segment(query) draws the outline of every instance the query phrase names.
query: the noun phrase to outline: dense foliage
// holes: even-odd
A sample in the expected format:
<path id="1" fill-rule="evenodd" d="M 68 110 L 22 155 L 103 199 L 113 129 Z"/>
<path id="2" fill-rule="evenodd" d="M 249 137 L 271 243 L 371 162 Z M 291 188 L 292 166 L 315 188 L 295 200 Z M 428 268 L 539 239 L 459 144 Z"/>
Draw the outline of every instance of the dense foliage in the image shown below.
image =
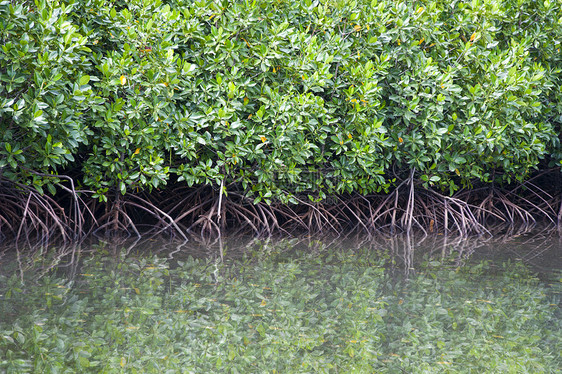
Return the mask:
<path id="1" fill-rule="evenodd" d="M 0 176 L 43 190 L 47 186 L 53 193 L 61 175 L 67 175 L 102 199 L 113 193 L 155 188 L 177 180 L 190 186 L 209 184 L 244 193 L 258 200 L 294 201 L 293 193 L 315 190 L 315 197 L 352 192 L 366 193 L 388 189 L 395 179 L 415 170 L 416 179 L 449 192 L 476 181 L 495 182 L 522 180 L 542 161 L 557 165 L 562 157 L 559 140 L 560 124 L 562 8 L 558 1 L 507 0 L 439 1 L 323 1 L 255 0 L 235 1 L 134 0 L 124 1 L 100 0 L 0 1 Z"/>
<path id="2" fill-rule="evenodd" d="M 288 255 L 295 245 L 291 240 L 274 244 L 265 242 L 244 261 L 227 262 L 188 258 L 174 263 L 163 257 L 144 254 L 139 257 L 126 255 L 126 251 L 104 254 L 103 248 L 86 258 L 76 274 L 72 263 L 66 276 L 61 272 L 49 271 L 37 282 L 36 274 L 46 262 L 37 261 L 25 274 L 23 285 L 18 271 L 0 273 L 0 313 L 0 371 L 8 373 L 123 373 L 223 373 L 271 372 L 276 373 L 344 372 L 363 373 L 465 373 L 469 372 L 520 373 L 556 373 L 561 364 L 562 332 L 559 301 L 562 283 L 555 281 L 548 289 L 520 264 L 507 264 L 500 269 L 488 263 L 458 268 L 453 261 L 429 261 L 407 279 L 386 275 L 385 262 L 377 251 L 323 251 L 312 248 Z"/>

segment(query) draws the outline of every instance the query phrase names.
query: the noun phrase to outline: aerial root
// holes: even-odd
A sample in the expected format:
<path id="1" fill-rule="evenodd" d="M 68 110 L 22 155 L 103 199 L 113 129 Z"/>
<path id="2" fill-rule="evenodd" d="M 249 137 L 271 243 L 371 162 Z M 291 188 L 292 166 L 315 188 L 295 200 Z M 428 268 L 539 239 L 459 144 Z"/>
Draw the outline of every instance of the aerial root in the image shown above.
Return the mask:
<path id="1" fill-rule="evenodd" d="M 322 201 L 311 201 L 305 194 L 292 196 L 298 204 L 258 203 L 236 190 L 236 186 L 221 186 L 217 190 L 208 185 L 192 188 L 173 186 L 160 192 L 121 195 L 117 191 L 110 202 L 100 202 L 92 197 L 93 191 L 76 190 L 72 178 L 59 175 L 59 192 L 54 196 L 42 194 L 27 186 L 0 179 L 0 240 L 15 239 L 15 243 L 45 243 L 56 239 L 65 243 L 82 240 L 91 234 L 107 236 L 139 237 L 166 235 L 187 240 L 194 235 L 202 238 L 219 237 L 225 232 L 250 233 L 258 237 L 265 237 L 281 233 L 289 235 L 300 233 L 333 233 L 344 235 L 357 231 L 367 236 L 420 233 L 424 235 L 434 234 L 487 236 L 499 225 L 520 225 L 531 228 L 541 220 L 562 227 L 562 194 L 555 188 L 546 188 L 554 175 L 544 172 L 511 188 L 489 185 L 459 191 L 452 196 L 424 187 L 416 177 L 416 170 L 412 169 L 389 193 L 368 195 L 352 194 L 332 196 Z M 553 169 L 551 173 L 559 173 L 559 169 Z"/>
<path id="2" fill-rule="evenodd" d="M 38 194 L 33 188 L 10 181 L 0 180 L 0 234 L 0 238 L 11 238 L 18 245 L 24 242 L 31 245 L 31 241 L 44 243 L 53 238 L 62 239 L 65 243 L 72 239 L 73 225 L 72 218 L 68 216 L 64 208 L 51 196 Z"/>
<path id="3" fill-rule="evenodd" d="M 306 197 L 294 196 L 298 204 L 266 204 L 262 202 L 254 204 L 252 200 L 234 191 L 223 196 L 209 188 L 186 194 L 186 198 L 173 207 L 175 222 L 184 222 L 191 232 L 198 232 L 200 236 L 213 235 L 218 236 L 224 229 L 235 228 L 238 232 L 249 231 L 258 236 L 267 236 L 281 232 L 286 234 L 301 232 L 315 233 L 342 232 L 356 229 L 368 235 L 420 232 L 424 235 L 434 233 L 466 235 L 490 235 L 488 228 L 500 223 L 513 224 L 519 223 L 528 226 L 535 224 L 538 216 L 557 223 L 562 215 L 562 205 L 554 207 L 548 194 L 531 183 L 525 186 L 525 195 L 516 189 L 506 190 L 492 186 L 478 190 L 463 191 L 451 196 L 418 185 L 415 178 L 415 170 L 411 170 L 407 178 L 399 183 L 389 194 L 364 196 L 357 194 L 331 197 L 325 201 L 317 202 L 308 201 Z M 184 206 L 180 211 L 178 205 Z"/>

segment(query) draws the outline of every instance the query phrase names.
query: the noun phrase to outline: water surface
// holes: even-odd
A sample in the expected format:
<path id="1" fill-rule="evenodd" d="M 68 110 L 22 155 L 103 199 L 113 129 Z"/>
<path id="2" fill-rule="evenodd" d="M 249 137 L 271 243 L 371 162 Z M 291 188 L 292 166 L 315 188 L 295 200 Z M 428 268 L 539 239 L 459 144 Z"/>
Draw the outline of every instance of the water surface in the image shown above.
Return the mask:
<path id="1" fill-rule="evenodd" d="M 39 251 L 5 251 L 0 264 L 0 373 L 201 373 L 205 372 L 260 373 L 434 373 L 438 372 L 455 373 L 559 373 L 562 366 L 562 325 L 560 298 L 562 288 L 560 268 L 561 241 L 557 235 L 542 231 L 533 235 L 512 233 L 494 238 L 465 239 L 444 237 L 344 238 L 315 237 L 258 239 L 240 238 L 208 242 L 181 243 L 155 240 L 138 243 L 99 243 L 71 248 L 52 248 Z"/>

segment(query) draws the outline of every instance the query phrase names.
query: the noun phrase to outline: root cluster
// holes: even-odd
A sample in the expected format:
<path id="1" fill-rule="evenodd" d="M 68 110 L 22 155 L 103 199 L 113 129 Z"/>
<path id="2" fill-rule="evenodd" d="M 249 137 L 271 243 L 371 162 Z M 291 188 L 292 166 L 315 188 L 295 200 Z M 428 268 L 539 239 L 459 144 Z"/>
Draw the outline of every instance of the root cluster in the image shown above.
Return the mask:
<path id="1" fill-rule="evenodd" d="M 206 186 L 191 188 L 176 186 L 149 194 L 116 194 L 110 203 L 102 203 L 91 197 L 93 192 L 76 190 L 68 177 L 68 183 L 61 183 L 57 196 L 41 195 L 32 188 L 6 181 L 0 181 L 0 241 L 14 239 L 16 243 L 31 242 L 47 242 L 54 239 L 67 243 L 81 240 L 89 236 L 127 236 L 146 237 L 165 234 L 187 240 L 189 236 L 208 237 L 219 237 L 227 230 L 231 233 L 247 233 L 257 236 L 268 236 L 278 233 L 290 234 L 299 232 L 322 233 L 337 233 L 359 231 L 368 236 L 416 232 L 424 234 L 489 235 L 495 225 L 522 225 L 528 227 L 540 222 L 548 222 L 556 226 L 562 225 L 562 192 L 552 188 L 541 188 L 549 173 L 561 173 L 557 169 L 539 174 L 526 182 L 509 188 L 490 185 L 459 191 L 452 196 L 422 187 L 414 177 L 414 170 L 388 194 L 361 195 L 357 194 L 334 196 L 321 202 L 311 202 L 308 197 L 296 196 L 297 204 L 275 204 L 255 203 L 232 186 L 216 189 Z"/>

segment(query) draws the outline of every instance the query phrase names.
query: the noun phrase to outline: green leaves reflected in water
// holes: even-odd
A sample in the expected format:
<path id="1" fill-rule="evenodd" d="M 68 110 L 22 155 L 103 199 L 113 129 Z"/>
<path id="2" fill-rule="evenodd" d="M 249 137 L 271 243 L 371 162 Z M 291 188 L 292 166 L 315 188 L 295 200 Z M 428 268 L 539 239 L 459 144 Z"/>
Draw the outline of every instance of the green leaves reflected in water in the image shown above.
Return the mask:
<path id="1" fill-rule="evenodd" d="M 340 251 L 329 254 L 298 252 L 285 257 L 279 255 L 221 262 L 189 258 L 174 262 L 157 256 L 96 255 L 84 260 L 78 276 L 71 280 L 59 271 L 22 285 L 17 274 L 0 274 L 0 372 L 83 373 L 197 373 L 213 372 L 244 373 L 300 373 L 323 372 L 383 373 L 554 372 L 561 366 L 562 337 L 559 302 L 561 282 L 545 286 L 521 265 L 508 263 L 502 269 L 483 263 L 473 267 L 457 268 L 430 261 L 416 274 L 406 279 L 391 276 L 380 253 Z"/>

